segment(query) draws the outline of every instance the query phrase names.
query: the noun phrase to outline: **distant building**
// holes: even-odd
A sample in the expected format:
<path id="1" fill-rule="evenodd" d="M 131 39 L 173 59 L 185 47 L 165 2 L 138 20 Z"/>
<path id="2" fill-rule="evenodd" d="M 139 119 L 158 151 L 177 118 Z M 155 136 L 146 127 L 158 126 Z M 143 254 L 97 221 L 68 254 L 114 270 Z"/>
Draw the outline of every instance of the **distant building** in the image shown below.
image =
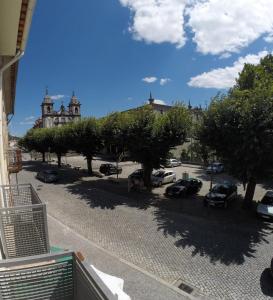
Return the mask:
<path id="1" fill-rule="evenodd" d="M 65 124 L 79 120 L 81 117 L 80 107 L 81 105 L 79 101 L 73 92 L 72 96 L 68 105 L 67 108 L 62 103 L 59 110 L 57 111 L 54 110 L 54 103 L 51 98 L 48 94 L 48 90 L 46 88 L 46 93 L 41 106 L 42 112 L 42 116 L 38 119 L 36 121 L 33 128 L 49 128 L 54 127 L 61 126 Z"/>
<path id="2" fill-rule="evenodd" d="M 151 91 L 150 94 L 149 98 L 146 103 L 146 105 L 148 105 L 152 107 L 153 111 L 163 114 L 168 111 L 173 107 L 172 105 L 168 105 L 162 100 L 160 100 L 153 98 Z M 188 107 L 188 109 L 191 114 L 193 121 L 198 121 L 202 115 L 203 114 L 203 110 L 201 106 L 197 107 L 199 106 L 192 107 L 192 106 L 189 100 Z M 142 106 L 135 108 L 127 110 L 128 111 L 132 111 L 141 108 Z"/>
<path id="3" fill-rule="evenodd" d="M 150 96 L 148 100 L 148 104 L 152 107 L 153 111 L 157 112 L 161 114 L 163 114 L 172 108 L 172 106 L 168 105 L 165 104 L 164 101 L 155 99 L 152 97 L 152 93 L 150 91 Z"/>

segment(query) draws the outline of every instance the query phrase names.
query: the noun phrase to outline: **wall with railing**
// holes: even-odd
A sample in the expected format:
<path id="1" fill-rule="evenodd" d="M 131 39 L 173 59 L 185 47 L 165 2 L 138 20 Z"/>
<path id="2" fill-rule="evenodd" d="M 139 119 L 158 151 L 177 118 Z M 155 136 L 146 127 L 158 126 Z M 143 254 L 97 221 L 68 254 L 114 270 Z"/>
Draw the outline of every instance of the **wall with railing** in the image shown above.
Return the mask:
<path id="1" fill-rule="evenodd" d="M 19 185 L 12 185 L 0 186 L 0 191 L 3 201 L 3 206 L 0 210 L 0 229 L 2 245 L 2 250 L 4 258 L 12 258 L 43 254 L 50 251 L 49 245 L 47 221 L 46 205 L 42 202 L 33 188 L 30 184 L 23 184 Z"/>
<path id="2" fill-rule="evenodd" d="M 20 149 L 10 149 L 7 151 L 7 155 L 8 169 L 9 173 L 17 173 L 22 170 L 22 154 Z"/>
<path id="3" fill-rule="evenodd" d="M 25 258 L 6 260 L 0 262 L 0 299 L 7 300 L 32 300 L 37 299 L 68 300 L 116 300 L 119 298 L 111 293 L 111 292 L 92 268 L 83 261 L 80 260 L 74 252 L 67 251 L 58 253 Z"/>

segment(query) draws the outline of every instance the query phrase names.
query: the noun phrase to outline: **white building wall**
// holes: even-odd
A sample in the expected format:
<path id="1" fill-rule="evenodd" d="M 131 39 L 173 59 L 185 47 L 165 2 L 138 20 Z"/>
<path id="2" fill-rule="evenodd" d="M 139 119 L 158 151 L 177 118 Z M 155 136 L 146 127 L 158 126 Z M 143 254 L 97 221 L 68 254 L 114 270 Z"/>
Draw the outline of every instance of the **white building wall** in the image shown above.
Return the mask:
<path id="1" fill-rule="evenodd" d="M 8 139 L 8 135 L 7 122 L 5 110 L 3 90 L 3 79 L 0 73 L 0 185 L 5 185 L 9 183 L 9 178 L 8 174 L 7 161 Z"/>

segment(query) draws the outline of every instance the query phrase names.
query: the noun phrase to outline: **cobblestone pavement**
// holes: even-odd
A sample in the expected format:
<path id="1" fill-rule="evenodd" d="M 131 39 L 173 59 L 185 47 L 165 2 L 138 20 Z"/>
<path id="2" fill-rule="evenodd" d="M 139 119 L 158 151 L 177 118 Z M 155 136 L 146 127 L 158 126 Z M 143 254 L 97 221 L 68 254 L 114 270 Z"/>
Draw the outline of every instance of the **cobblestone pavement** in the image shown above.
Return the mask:
<path id="1" fill-rule="evenodd" d="M 34 179 L 33 167 L 21 172 L 19 178 L 20 182 L 31 182 L 47 205 L 48 213 L 98 245 L 170 283 L 174 284 L 180 280 L 193 287 L 202 294 L 206 295 L 210 299 L 269 299 L 273 297 L 273 281 L 270 277 L 268 269 L 272 255 L 273 244 L 272 225 L 255 219 L 245 224 L 238 225 L 231 223 L 210 220 L 167 211 L 159 207 L 146 207 L 128 200 L 126 197 L 93 187 L 88 181 L 71 181 L 67 183 L 51 184 L 44 184 Z"/>

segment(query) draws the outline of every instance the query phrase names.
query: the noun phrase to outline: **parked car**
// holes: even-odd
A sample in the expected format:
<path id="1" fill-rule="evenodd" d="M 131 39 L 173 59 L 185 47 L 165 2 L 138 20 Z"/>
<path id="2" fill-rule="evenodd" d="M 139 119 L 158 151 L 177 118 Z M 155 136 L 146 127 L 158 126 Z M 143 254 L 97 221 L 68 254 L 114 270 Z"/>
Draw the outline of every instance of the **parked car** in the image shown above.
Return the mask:
<path id="1" fill-rule="evenodd" d="M 262 216 L 261 217 L 273 219 L 273 191 L 267 191 L 263 198 L 262 199 L 258 204 L 257 208 L 257 212 L 258 216 Z"/>
<path id="2" fill-rule="evenodd" d="M 216 162 L 211 164 L 207 167 L 206 172 L 207 173 L 209 174 L 214 173 L 212 174 L 222 173 L 224 170 L 224 165 L 222 163 L 218 163 Z"/>
<path id="3" fill-rule="evenodd" d="M 134 178 L 140 179 L 139 178 L 143 179 L 144 174 L 144 170 L 142 169 L 138 169 L 136 170 L 127 177 L 131 179 Z"/>
<path id="4" fill-rule="evenodd" d="M 194 178 L 191 178 L 187 179 L 181 179 L 176 182 L 170 186 L 166 188 L 165 194 L 168 196 L 175 196 L 173 197 L 180 196 L 185 196 L 189 194 L 195 194 L 199 192 L 202 186 L 202 182 L 199 180 Z"/>
<path id="5" fill-rule="evenodd" d="M 167 159 L 165 164 L 163 165 L 166 167 L 175 167 L 180 166 L 182 165 L 181 161 L 180 161 L 176 159 Z"/>
<path id="6" fill-rule="evenodd" d="M 176 175 L 174 171 L 170 170 L 159 170 L 153 173 L 151 178 L 152 180 L 152 184 L 155 186 L 160 186 L 163 184 L 174 182 L 176 181 Z"/>
<path id="7" fill-rule="evenodd" d="M 207 205 L 214 206 L 219 206 L 227 208 L 230 202 L 231 201 L 237 197 L 237 187 L 235 184 L 229 183 L 226 183 L 222 184 L 218 184 L 213 187 L 209 193 L 205 196 L 204 201 L 204 205 L 207 206 Z"/>
<path id="8" fill-rule="evenodd" d="M 117 174 L 121 174 L 122 173 L 122 169 L 121 167 L 117 167 L 117 166 L 113 164 L 108 163 L 106 164 L 101 164 L 100 169 L 99 168 L 100 173 L 104 174 L 105 175 Z"/>
<path id="9" fill-rule="evenodd" d="M 55 170 L 44 170 L 37 173 L 36 178 L 46 183 L 53 183 L 58 181 L 59 180 L 59 176 L 57 171 Z"/>

